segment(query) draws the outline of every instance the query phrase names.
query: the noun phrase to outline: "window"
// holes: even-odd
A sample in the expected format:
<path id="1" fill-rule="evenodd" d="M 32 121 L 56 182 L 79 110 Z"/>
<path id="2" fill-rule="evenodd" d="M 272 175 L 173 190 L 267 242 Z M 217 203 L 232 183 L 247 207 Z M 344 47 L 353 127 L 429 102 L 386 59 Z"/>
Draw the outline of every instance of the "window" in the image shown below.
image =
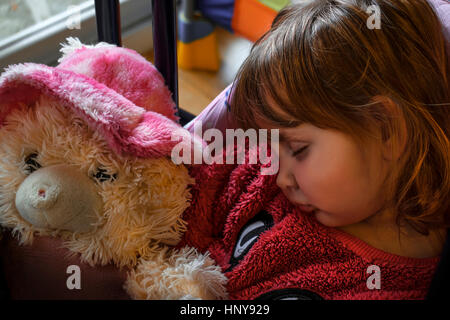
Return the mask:
<path id="1" fill-rule="evenodd" d="M 31 62 L 55 65 L 60 55 L 60 43 L 65 42 L 66 37 L 78 37 L 84 43 L 91 44 L 97 42 L 97 33 L 94 0 L 0 0 L 0 72 L 5 67 L 11 64 L 26 62 Z M 121 20 L 123 45 L 141 52 L 151 50 L 152 46 L 151 11 L 151 0 L 121 0 Z"/>

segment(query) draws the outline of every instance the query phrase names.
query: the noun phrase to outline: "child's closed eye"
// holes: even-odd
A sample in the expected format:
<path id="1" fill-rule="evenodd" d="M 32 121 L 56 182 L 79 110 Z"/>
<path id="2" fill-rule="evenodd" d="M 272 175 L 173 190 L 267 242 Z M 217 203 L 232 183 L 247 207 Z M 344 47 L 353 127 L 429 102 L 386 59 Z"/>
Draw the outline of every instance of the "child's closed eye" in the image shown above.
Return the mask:
<path id="1" fill-rule="evenodd" d="M 308 147 L 309 146 L 304 146 L 300 148 L 295 151 L 293 151 L 292 156 L 294 156 L 294 157 L 299 155 L 303 153 Z"/>

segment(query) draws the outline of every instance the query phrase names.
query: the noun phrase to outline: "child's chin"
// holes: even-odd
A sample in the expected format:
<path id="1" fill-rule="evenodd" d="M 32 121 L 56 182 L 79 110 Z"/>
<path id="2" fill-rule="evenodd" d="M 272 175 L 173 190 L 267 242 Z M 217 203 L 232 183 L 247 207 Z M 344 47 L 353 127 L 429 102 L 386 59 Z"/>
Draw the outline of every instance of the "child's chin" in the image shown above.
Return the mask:
<path id="1" fill-rule="evenodd" d="M 346 224 L 342 221 L 341 221 L 332 215 L 326 212 L 319 210 L 315 210 L 314 213 L 316 220 L 325 226 L 330 227 L 339 227 L 344 225 Z"/>

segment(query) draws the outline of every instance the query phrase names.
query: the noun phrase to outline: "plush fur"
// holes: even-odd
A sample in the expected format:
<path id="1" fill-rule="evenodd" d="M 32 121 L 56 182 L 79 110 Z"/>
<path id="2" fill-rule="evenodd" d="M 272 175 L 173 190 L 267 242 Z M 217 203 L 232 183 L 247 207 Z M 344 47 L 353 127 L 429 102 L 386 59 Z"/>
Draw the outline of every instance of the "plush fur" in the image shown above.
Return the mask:
<path id="1" fill-rule="evenodd" d="M 159 243 L 176 244 L 186 227 L 180 216 L 189 205 L 190 196 L 187 185 L 194 183 L 184 166 L 176 166 L 168 158 L 156 159 L 141 159 L 133 157 L 125 157 L 113 154 L 104 140 L 98 133 L 92 130 L 76 115 L 67 113 L 54 101 L 43 98 L 32 108 L 23 105 L 10 114 L 4 126 L 0 131 L 0 196 L 0 224 L 13 230 L 23 244 L 29 244 L 33 239 L 33 235 L 61 235 L 66 241 L 66 246 L 81 255 L 82 260 L 92 265 L 109 263 L 112 259 L 119 267 L 136 265 L 137 255 L 145 258 L 157 251 Z M 104 203 L 102 212 L 98 212 L 98 225 L 94 230 L 86 234 L 73 234 L 62 231 L 38 230 L 20 217 L 14 205 L 15 192 L 26 177 L 24 169 L 24 160 L 27 155 L 34 152 L 38 154 L 37 162 L 44 167 L 59 164 L 69 164 L 75 166 L 87 175 L 93 176 L 98 167 L 106 169 L 108 173 L 117 174 L 117 180 L 113 182 L 103 182 L 93 181 Z"/>
<path id="2" fill-rule="evenodd" d="M 75 113 L 102 134 L 115 153 L 130 154 L 140 157 L 150 157 L 157 158 L 170 155 L 173 148 L 180 143 L 186 148 L 201 148 L 203 142 L 200 138 L 193 136 L 173 120 L 178 118 L 174 115 L 174 104 L 161 76 L 152 64 L 130 49 L 107 46 L 93 47 L 83 46 L 79 48 L 75 46 L 57 67 L 28 63 L 14 65 L 7 68 L 0 78 L 0 127 L 8 114 L 21 103 L 28 105 L 34 103 L 42 95 L 56 99 L 59 104 Z M 177 139 L 172 139 L 175 130 L 177 134 Z"/>
<path id="3" fill-rule="evenodd" d="M 105 44 L 85 46 L 75 39 L 69 39 L 58 67 L 52 67 L 30 63 L 9 66 L 0 77 L 0 227 L 10 230 L 23 246 L 32 243 L 34 236 L 52 236 L 62 238 L 67 249 L 83 261 L 93 266 L 114 263 L 117 267 L 131 270 L 125 288 L 131 297 L 147 299 L 195 298 L 208 299 L 226 297 L 225 276 L 208 255 L 189 248 L 177 250 L 168 247 L 177 245 L 188 226 L 181 217 L 192 201 L 189 186 L 195 183 L 184 165 L 176 165 L 171 158 L 173 147 L 201 148 L 203 141 L 190 133 L 175 122 L 174 105 L 163 79 L 154 66 L 134 51 Z"/>
<path id="4" fill-rule="evenodd" d="M 131 270 L 124 287 L 133 299 L 215 299 L 228 297 L 225 290 L 226 278 L 208 254 L 201 254 L 191 247 L 175 251 L 166 245 L 177 245 L 186 227 L 181 215 L 190 204 L 189 186 L 195 182 L 189 175 L 186 167 L 175 165 L 169 158 L 145 159 L 112 154 L 106 141 L 75 114 L 68 113 L 56 101 L 42 97 L 37 103 L 30 107 L 23 104 L 10 113 L 0 131 L 0 225 L 11 230 L 23 245 L 30 244 L 35 235 L 59 236 L 65 240 L 64 245 L 75 254 L 80 254 L 81 260 L 92 265 L 104 265 L 112 262 L 118 267 L 126 267 Z M 36 161 L 43 167 L 65 164 L 72 166 L 91 178 L 96 190 L 101 197 L 103 205 L 96 213 L 95 228 L 89 232 L 81 233 L 35 227 L 21 217 L 14 204 L 16 192 L 28 175 L 24 160 L 31 153 L 38 154 Z M 95 179 L 95 173 L 99 168 L 105 169 L 108 174 L 117 176 L 115 180 L 101 182 Z"/>
<path id="5" fill-rule="evenodd" d="M 210 258 L 208 253 L 204 254 L 199 254 L 195 248 L 185 247 L 178 251 L 161 250 L 153 259 L 144 261 L 134 270 L 130 274 L 125 284 L 126 290 L 132 293 L 132 298 L 141 300 L 145 299 L 147 300 L 158 299 L 160 296 L 170 300 L 179 299 L 198 299 L 198 296 L 208 300 L 228 297 L 225 289 L 226 279 L 223 275 L 218 282 L 217 275 L 221 273 L 221 268 L 214 264 L 214 260 Z M 204 284 L 199 287 L 198 283 Z"/>
<path id="6" fill-rule="evenodd" d="M 78 38 L 68 38 L 60 50 L 63 54 L 59 61 L 59 68 L 85 75 L 103 84 L 117 92 L 137 105 L 147 110 L 151 110 L 175 121 L 179 119 L 175 114 L 176 109 L 169 90 L 166 86 L 163 78 L 153 65 L 149 64 L 147 60 L 133 50 L 126 48 L 122 48 L 118 51 L 116 46 L 102 42 L 95 45 L 83 45 Z M 153 80 L 149 82 L 149 77 Z"/>

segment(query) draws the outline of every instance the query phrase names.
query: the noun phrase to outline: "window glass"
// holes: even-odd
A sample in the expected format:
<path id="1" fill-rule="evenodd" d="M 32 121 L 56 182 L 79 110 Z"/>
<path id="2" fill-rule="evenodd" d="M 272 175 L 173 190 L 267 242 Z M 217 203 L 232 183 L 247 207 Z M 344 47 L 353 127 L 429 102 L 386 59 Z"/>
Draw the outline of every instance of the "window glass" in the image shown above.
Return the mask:
<path id="1" fill-rule="evenodd" d="M 60 13 L 70 10 L 84 2 L 94 0 L 0 0 L 0 41 L 25 29 L 48 19 Z"/>

